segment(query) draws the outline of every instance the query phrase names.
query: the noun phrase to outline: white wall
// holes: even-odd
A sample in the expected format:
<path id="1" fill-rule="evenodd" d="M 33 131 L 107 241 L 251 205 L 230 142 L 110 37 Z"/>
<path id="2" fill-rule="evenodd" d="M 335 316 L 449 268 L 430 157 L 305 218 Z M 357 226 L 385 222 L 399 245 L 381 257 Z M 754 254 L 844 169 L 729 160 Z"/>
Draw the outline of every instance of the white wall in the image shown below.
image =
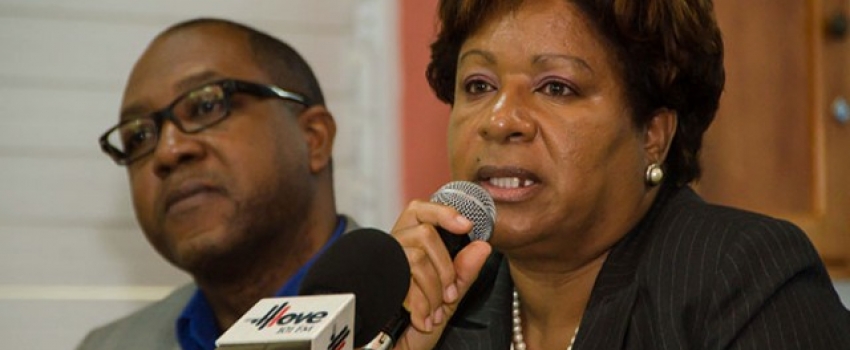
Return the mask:
<path id="1" fill-rule="evenodd" d="M 132 64 L 153 36 L 173 22 L 200 16 L 213 16 L 239 20 L 280 37 L 298 49 L 314 67 L 339 126 L 335 157 L 335 174 L 339 209 L 356 217 L 361 224 L 387 228 L 392 223 L 399 208 L 395 130 L 396 126 L 397 57 L 394 0 L 201 0 L 135 0 L 0 0 L 0 267 L 0 349 L 72 349 L 88 329 L 128 313 L 163 295 L 189 278 L 161 260 L 148 245 L 138 229 L 132 213 L 124 170 L 111 162 L 97 147 L 97 136 L 116 121 L 121 91 Z"/>

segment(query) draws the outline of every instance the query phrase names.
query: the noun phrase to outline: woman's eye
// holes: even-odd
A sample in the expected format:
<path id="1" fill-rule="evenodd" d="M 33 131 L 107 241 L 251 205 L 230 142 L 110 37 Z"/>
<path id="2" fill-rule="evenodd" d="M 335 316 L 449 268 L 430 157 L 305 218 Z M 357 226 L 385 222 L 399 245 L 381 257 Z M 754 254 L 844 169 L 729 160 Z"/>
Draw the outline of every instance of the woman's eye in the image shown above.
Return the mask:
<path id="1" fill-rule="evenodd" d="M 473 80 L 465 83 L 465 91 L 470 94 L 479 94 L 495 90 L 492 85 L 482 80 Z"/>
<path id="2" fill-rule="evenodd" d="M 552 81 L 553 82 L 548 82 L 541 87 L 540 91 L 547 95 L 552 96 L 569 96 L 575 94 L 574 90 L 568 85 L 562 82 Z"/>

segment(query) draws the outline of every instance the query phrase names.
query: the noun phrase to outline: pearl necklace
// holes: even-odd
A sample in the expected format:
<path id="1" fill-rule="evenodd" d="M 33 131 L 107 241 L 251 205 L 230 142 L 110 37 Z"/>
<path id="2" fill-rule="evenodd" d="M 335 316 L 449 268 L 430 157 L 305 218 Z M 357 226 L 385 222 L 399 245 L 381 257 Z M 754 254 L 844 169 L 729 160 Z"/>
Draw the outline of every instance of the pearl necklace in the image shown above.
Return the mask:
<path id="1" fill-rule="evenodd" d="M 522 332 L 520 309 L 520 302 L 518 293 L 514 288 L 513 293 L 512 313 L 513 333 L 513 340 L 511 346 L 511 350 L 525 350 L 527 349 Z M 567 350 L 572 350 L 579 328 L 578 324 L 567 348 Z"/>

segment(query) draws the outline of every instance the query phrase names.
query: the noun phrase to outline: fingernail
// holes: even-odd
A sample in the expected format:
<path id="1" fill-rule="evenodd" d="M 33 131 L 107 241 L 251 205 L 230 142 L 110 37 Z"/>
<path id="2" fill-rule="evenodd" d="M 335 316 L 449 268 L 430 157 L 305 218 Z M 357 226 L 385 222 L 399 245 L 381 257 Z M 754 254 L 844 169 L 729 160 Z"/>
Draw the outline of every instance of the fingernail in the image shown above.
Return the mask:
<path id="1" fill-rule="evenodd" d="M 456 215 L 456 220 L 460 223 L 464 225 L 471 225 L 472 223 L 467 218 L 462 215 L 458 215 L 457 217 Z"/>
<path id="2" fill-rule="evenodd" d="M 432 316 L 428 316 L 425 320 L 425 328 L 426 332 L 431 332 L 433 329 L 433 325 Z"/>
<path id="3" fill-rule="evenodd" d="M 434 313 L 433 318 L 435 324 L 438 325 L 442 323 L 444 319 L 443 307 L 439 307 Z"/>
<path id="4" fill-rule="evenodd" d="M 444 298 L 445 298 L 447 303 L 452 303 L 457 299 L 458 295 L 457 287 L 456 287 L 454 283 L 452 283 L 445 289 L 445 293 Z"/>

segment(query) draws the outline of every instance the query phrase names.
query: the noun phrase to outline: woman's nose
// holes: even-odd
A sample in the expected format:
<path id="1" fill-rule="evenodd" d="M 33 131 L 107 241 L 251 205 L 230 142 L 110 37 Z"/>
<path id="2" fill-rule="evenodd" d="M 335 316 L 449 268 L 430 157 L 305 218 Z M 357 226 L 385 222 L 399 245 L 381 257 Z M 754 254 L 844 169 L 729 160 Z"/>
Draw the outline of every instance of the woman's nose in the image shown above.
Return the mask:
<path id="1" fill-rule="evenodd" d="M 478 133 L 485 139 L 500 143 L 525 142 L 531 141 L 535 138 L 537 131 L 537 125 L 533 119 L 531 107 L 520 94 L 502 91 L 499 95 L 498 98 L 489 111 L 487 118 L 481 125 Z"/>

